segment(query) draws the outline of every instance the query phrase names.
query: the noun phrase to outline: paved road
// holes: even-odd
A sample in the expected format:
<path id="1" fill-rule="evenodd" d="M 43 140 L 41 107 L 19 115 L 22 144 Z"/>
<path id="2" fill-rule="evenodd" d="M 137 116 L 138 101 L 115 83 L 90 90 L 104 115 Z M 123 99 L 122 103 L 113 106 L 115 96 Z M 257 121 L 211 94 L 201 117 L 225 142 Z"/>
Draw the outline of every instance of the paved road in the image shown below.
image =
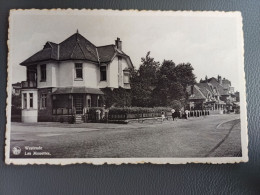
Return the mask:
<path id="1" fill-rule="evenodd" d="M 241 156 L 240 122 L 239 115 L 216 115 L 211 116 L 178 120 L 179 121 L 166 121 L 162 123 L 159 121 L 147 121 L 143 123 L 117 124 L 104 124 L 92 123 L 76 125 L 72 125 L 56 123 L 46 123 L 30 124 L 12 123 L 11 132 L 11 149 L 15 146 L 19 146 L 22 150 L 22 154 L 15 156 L 10 152 L 11 157 L 19 158 L 24 157 L 25 153 L 30 154 L 25 157 L 30 158 L 98 158 L 103 157 L 107 158 L 146 157 L 198 157 L 221 156 Z M 35 147 L 40 146 L 42 149 L 25 150 L 25 146 Z M 32 154 L 36 151 L 39 153 Z"/>

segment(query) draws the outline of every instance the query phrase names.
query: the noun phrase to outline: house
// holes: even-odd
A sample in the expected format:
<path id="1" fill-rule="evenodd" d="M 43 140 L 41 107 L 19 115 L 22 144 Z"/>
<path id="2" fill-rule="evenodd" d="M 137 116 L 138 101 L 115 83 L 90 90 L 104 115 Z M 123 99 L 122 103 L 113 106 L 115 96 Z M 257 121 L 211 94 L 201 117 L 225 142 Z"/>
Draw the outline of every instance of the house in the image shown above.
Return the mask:
<path id="1" fill-rule="evenodd" d="M 98 107 L 102 106 L 103 88 L 119 88 L 130 89 L 129 77 L 130 71 L 133 65 L 129 56 L 122 51 L 122 42 L 118 37 L 114 44 L 102 46 L 96 46 L 89 41 L 77 31 L 77 32 L 59 44 L 51 42 L 47 42 L 42 49 L 21 63 L 20 65 L 25 66 L 27 71 L 27 80 L 22 82 L 22 87 L 21 91 L 22 97 L 22 122 L 52 121 L 57 121 L 61 115 L 65 117 L 70 115 L 75 114 L 80 116 L 84 114 L 85 109 L 91 107 Z"/>
<path id="2" fill-rule="evenodd" d="M 187 91 L 189 98 L 189 103 L 190 109 L 201 109 L 216 110 L 233 109 L 227 106 L 232 106 L 232 104 L 235 100 L 234 87 L 231 87 L 231 83 L 230 81 L 226 79 L 222 79 L 221 76 L 218 76 L 217 79 L 213 77 L 209 79 L 206 76 L 205 80 L 201 80 L 200 83 L 196 83 L 195 85 L 189 86 L 187 87 Z"/>

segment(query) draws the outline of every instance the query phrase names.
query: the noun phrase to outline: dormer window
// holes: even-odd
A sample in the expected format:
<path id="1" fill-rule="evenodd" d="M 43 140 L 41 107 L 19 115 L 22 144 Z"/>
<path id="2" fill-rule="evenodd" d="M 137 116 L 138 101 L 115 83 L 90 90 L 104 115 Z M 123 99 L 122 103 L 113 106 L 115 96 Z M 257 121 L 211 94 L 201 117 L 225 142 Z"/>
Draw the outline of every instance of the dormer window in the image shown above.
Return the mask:
<path id="1" fill-rule="evenodd" d="M 124 84 L 126 84 L 130 83 L 129 74 L 130 73 L 126 72 L 124 74 Z"/>
<path id="2" fill-rule="evenodd" d="M 125 70 L 123 71 L 124 75 L 123 80 L 124 84 L 129 84 L 130 82 L 130 75 L 129 70 Z"/>
<path id="3" fill-rule="evenodd" d="M 82 80 L 83 78 L 83 68 L 82 63 L 75 63 L 75 79 L 78 80 Z"/>
<path id="4" fill-rule="evenodd" d="M 40 65 L 41 81 L 40 79 L 41 82 L 45 82 L 46 80 L 46 64 L 42 64 L 44 65 Z"/>
<path id="5" fill-rule="evenodd" d="M 106 66 L 100 66 L 100 81 L 106 81 L 107 79 L 107 73 Z"/>

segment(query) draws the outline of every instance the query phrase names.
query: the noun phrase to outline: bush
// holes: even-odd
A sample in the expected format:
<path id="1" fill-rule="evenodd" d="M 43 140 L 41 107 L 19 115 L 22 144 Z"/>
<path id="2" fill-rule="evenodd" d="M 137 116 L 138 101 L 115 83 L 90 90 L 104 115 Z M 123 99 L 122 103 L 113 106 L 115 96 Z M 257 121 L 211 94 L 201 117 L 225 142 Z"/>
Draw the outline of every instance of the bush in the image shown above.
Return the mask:
<path id="1" fill-rule="evenodd" d="M 69 124 L 73 124 L 75 121 L 75 120 L 74 116 L 69 116 L 68 118 L 68 122 Z"/>
<path id="2" fill-rule="evenodd" d="M 64 121 L 63 117 L 62 116 L 59 120 L 60 123 L 63 123 Z"/>
<path id="3" fill-rule="evenodd" d="M 109 109 L 109 114 L 135 114 L 152 113 L 159 113 L 163 111 L 166 112 L 170 112 L 172 108 L 166 107 L 156 107 L 152 108 L 140 107 L 128 107 L 120 108 L 114 107 Z"/>
<path id="4" fill-rule="evenodd" d="M 97 110 L 101 110 L 104 108 L 100 107 L 90 107 L 87 113 L 91 114 L 95 114 Z"/>

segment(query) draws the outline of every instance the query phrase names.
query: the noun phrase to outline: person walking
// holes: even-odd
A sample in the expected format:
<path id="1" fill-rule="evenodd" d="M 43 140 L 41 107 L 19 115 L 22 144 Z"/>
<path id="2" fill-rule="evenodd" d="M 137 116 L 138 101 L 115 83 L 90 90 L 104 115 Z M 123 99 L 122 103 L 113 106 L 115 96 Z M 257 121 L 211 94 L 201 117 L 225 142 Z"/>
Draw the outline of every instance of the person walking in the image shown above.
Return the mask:
<path id="1" fill-rule="evenodd" d="M 165 113 L 166 112 L 162 111 L 161 114 L 162 121 L 160 122 L 163 122 L 165 118 Z"/>
<path id="2" fill-rule="evenodd" d="M 189 111 L 187 110 L 185 110 L 185 118 L 188 119 L 189 115 Z"/>
<path id="3" fill-rule="evenodd" d="M 175 109 L 171 109 L 172 116 L 173 122 L 175 118 Z"/>

